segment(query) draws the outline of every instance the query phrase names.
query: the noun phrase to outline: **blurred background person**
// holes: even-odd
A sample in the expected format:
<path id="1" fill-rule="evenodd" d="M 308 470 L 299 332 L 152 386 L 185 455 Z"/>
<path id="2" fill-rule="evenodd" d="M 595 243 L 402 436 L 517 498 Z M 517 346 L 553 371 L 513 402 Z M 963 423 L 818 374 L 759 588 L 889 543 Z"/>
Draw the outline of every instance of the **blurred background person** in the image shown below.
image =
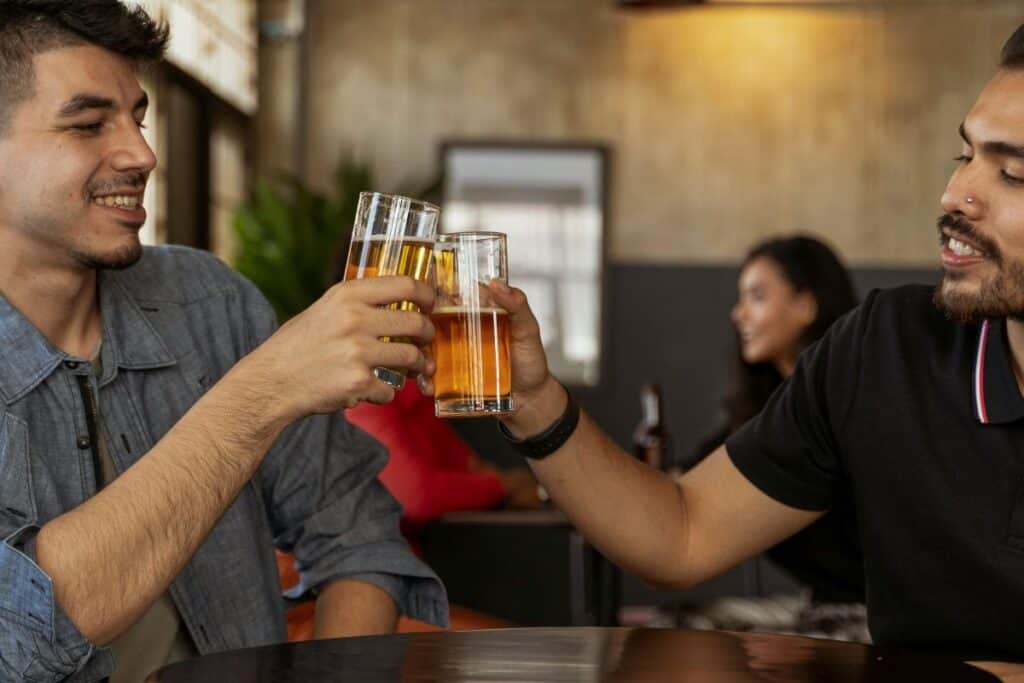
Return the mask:
<path id="1" fill-rule="evenodd" d="M 834 252 L 824 243 L 807 235 L 774 237 L 753 246 L 743 261 L 737 285 L 737 301 L 730 315 L 736 330 L 736 358 L 730 388 L 723 402 L 723 423 L 697 447 L 688 464 L 690 468 L 721 445 L 727 437 L 760 412 L 778 386 L 791 375 L 802 350 L 819 339 L 836 320 L 858 304 L 849 274 Z M 765 552 L 767 556 L 808 588 L 806 592 L 756 598 L 720 598 L 694 609 L 684 609 L 679 616 L 679 625 L 748 630 L 752 629 L 796 631 L 867 642 L 862 553 L 852 506 L 844 503 L 807 528 Z"/>

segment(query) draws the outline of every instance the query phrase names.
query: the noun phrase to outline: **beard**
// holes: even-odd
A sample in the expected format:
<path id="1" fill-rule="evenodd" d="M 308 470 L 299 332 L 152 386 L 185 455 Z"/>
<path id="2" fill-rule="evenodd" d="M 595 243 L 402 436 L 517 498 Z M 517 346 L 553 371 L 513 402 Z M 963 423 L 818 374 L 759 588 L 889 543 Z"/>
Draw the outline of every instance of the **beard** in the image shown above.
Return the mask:
<path id="1" fill-rule="evenodd" d="M 996 274 L 980 281 L 976 286 L 972 287 L 967 283 L 968 278 L 960 272 L 944 272 L 943 277 L 933 293 L 933 302 L 946 317 L 956 322 L 967 324 L 977 324 L 988 318 L 1024 319 L 1024 264 L 1005 260 L 997 245 L 989 238 L 981 233 L 963 217 L 944 214 L 938 221 L 940 241 L 945 242 L 944 229 L 949 229 L 953 234 L 962 236 L 980 247 L 989 261 L 997 270 Z"/>
<path id="2" fill-rule="evenodd" d="M 102 253 L 78 248 L 72 249 L 72 257 L 81 265 L 87 268 L 94 269 L 122 270 L 136 263 L 142 255 L 144 249 L 139 241 L 134 242 Z"/>

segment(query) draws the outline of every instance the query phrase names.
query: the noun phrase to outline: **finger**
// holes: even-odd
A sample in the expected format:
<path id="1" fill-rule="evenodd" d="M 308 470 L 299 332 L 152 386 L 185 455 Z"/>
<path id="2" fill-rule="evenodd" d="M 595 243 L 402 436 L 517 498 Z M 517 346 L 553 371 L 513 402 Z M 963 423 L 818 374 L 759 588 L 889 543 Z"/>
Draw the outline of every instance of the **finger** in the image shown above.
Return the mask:
<path id="1" fill-rule="evenodd" d="M 396 342 L 378 342 L 372 350 L 370 362 L 375 367 L 381 367 L 405 369 L 415 373 L 421 373 L 426 365 L 425 357 L 419 348 L 412 344 Z"/>
<path id="2" fill-rule="evenodd" d="M 499 280 L 492 280 L 488 285 L 496 302 L 509 314 L 512 336 L 517 339 L 521 339 L 525 337 L 532 337 L 539 329 L 538 323 L 529 306 L 525 293 L 521 290 L 510 287 Z"/>
<path id="3" fill-rule="evenodd" d="M 437 365 L 433 355 L 433 349 L 431 345 L 427 345 L 419 348 L 424 355 L 426 362 L 426 364 L 422 373 L 423 374 L 430 378 L 435 374 Z"/>
<path id="4" fill-rule="evenodd" d="M 346 400 L 346 408 L 354 407 L 361 402 L 368 402 L 379 405 L 390 402 L 394 397 L 395 393 L 395 389 L 385 382 L 376 377 L 371 369 L 365 381 L 352 397 Z"/>
<path id="5" fill-rule="evenodd" d="M 378 405 L 382 405 L 392 401 L 396 392 L 394 388 L 379 379 L 376 384 L 380 386 L 374 386 L 368 390 L 364 401 Z"/>
<path id="6" fill-rule="evenodd" d="M 410 301 L 423 310 L 428 311 L 432 309 L 434 301 L 434 288 L 430 285 L 407 276 L 388 276 L 382 277 L 348 281 L 340 283 L 332 287 L 332 293 L 343 293 L 367 304 L 379 306 L 394 303 L 400 301 Z"/>
<path id="7" fill-rule="evenodd" d="M 421 374 L 416 377 L 417 388 L 423 396 L 433 396 L 435 387 L 431 378 Z"/>
<path id="8" fill-rule="evenodd" d="M 417 311 L 394 310 L 389 308 L 379 308 L 374 310 L 370 316 L 370 326 L 367 331 L 377 336 L 400 337 L 410 337 L 429 344 L 434 336 L 434 327 L 429 317 Z"/>

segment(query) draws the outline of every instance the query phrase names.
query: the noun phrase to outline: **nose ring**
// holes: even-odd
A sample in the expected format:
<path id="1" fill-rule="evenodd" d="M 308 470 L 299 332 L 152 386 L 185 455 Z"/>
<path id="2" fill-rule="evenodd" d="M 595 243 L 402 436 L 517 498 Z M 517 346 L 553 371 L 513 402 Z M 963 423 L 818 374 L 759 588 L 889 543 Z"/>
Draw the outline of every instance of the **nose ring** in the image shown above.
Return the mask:
<path id="1" fill-rule="evenodd" d="M 970 204 L 974 203 L 975 199 L 972 197 L 969 196 L 965 198 L 966 203 Z"/>

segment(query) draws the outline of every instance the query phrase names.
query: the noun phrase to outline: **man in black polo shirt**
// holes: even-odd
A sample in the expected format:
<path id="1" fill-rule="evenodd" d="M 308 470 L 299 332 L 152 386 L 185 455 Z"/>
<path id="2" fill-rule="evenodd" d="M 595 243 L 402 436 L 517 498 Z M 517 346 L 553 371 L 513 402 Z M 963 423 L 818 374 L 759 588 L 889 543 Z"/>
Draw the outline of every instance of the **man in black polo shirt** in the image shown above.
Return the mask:
<path id="1" fill-rule="evenodd" d="M 549 374 L 534 319 L 521 292 L 493 285 L 513 320 L 514 389 L 521 409 L 502 423 L 506 436 L 531 458 L 530 464 L 557 504 L 604 554 L 652 583 L 685 588 L 717 574 L 806 527 L 844 496 L 854 497 L 864 549 L 870 624 L 875 643 L 960 653 L 963 657 L 1024 660 L 1024 317 L 1024 30 L 1021 26 L 1004 47 L 1001 66 L 962 124 L 963 153 L 941 201 L 940 229 L 944 277 L 939 288 L 909 287 L 875 293 L 803 355 L 793 377 L 775 394 L 762 413 L 696 468 L 674 482 L 629 457 L 596 427 Z"/>

